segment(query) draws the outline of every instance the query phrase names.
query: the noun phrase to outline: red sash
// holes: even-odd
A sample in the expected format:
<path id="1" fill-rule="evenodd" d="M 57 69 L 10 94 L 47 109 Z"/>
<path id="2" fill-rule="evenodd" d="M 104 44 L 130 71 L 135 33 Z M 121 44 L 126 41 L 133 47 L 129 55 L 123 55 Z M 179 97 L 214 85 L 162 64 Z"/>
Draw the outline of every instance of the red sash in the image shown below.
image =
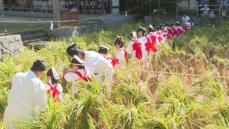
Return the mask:
<path id="1" fill-rule="evenodd" d="M 168 28 L 168 32 L 173 38 L 175 35 L 174 30 L 170 27 Z"/>
<path id="2" fill-rule="evenodd" d="M 161 32 L 158 31 L 157 33 L 158 37 L 158 41 L 161 43 L 163 41 L 163 37 L 161 33 Z"/>
<path id="3" fill-rule="evenodd" d="M 88 75 L 87 77 L 87 71 L 85 69 L 85 74 L 83 75 L 78 71 L 74 71 L 74 73 L 75 73 L 79 76 L 81 80 L 88 82 L 92 80 L 91 79 Z"/>
<path id="4" fill-rule="evenodd" d="M 176 26 L 172 27 L 174 32 L 174 36 L 179 36 L 179 33 L 176 27 L 174 27 Z"/>
<path id="5" fill-rule="evenodd" d="M 168 40 L 172 40 L 173 37 L 172 36 L 169 32 L 168 30 L 166 31 L 164 31 L 164 38 L 165 36 Z"/>
<path id="6" fill-rule="evenodd" d="M 155 45 L 157 41 L 157 37 L 154 35 L 149 36 L 151 37 L 151 40 L 154 45 L 155 42 Z"/>
<path id="7" fill-rule="evenodd" d="M 54 98 L 55 98 L 60 95 L 60 91 L 56 88 L 58 88 L 58 84 L 52 85 L 50 83 L 46 84 L 50 87 L 48 91 L 49 95 L 50 95 Z"/>
<path id="8" fill-rule="evenodd" d="M 185 30 L 181 25 L 179 28 L 180 34 L 184 33 L 185 31 Z"/>
<path id="9" fill-rule="evenodd" d="M 142 57 L 142 48 L 140 47 L 142 47 L 140 42 L 137 40 L 135 40 L 132 46 L 132 47 L 135 52 L 136 58 L 140 60 Z"/>
<path id="10" fill-rule="evenodd" d="M 65 80 L 64 77 L 68 72 L 72 72 L 76 74 L 81 78 L 79 79 L 87 82 L 91 81 L 91 79 L 88 75 L 87 77 L 87 72 L 85 69 L 85 74 L 83 75 L 78 71 L 67 71 L 63 72 L 62 80 Z"/>
<path id="11" fill-rule="evenodd" d="M 149 54 L 151 50 L 153 53 L 153 44 L 151 40 L 151 38 L 148 34 L 146 37 L 147 39 L 147 43 L 145 44 L 145 48 L 148 54 Z"/>
<path id="12" fill-rule="evenodd" d="M 154 34 L 149 37 L 151 37 L 152 45 L 152 51 L 155 52 L 157 51 L 157 38 Z"/>
<path id="13" fill-rule="evenodd" d="M 114 68 L 119 64 L 119 60 L 115 58 L 113 58 L 109 56 L 105 58 L 108 60 L 109 60 Z"/>

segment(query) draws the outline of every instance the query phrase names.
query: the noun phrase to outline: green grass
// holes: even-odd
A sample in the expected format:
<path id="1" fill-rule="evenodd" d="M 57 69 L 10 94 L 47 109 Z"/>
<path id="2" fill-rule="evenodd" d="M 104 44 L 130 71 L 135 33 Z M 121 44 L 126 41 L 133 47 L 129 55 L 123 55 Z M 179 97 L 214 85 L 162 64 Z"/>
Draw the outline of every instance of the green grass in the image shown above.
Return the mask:
<path id="1" fill-rule="evenodd" d="M 90 83 L 78 82 L 79 94 L 74 97 L 69 94 L 68 90 L 69 86 L 65 85 L 64 101 L 60 103 L 53 103 L 50 99 L 47 111 L 41 114 L 40 118 L 23 125 L 24 128 L 43 129 L 138 129 L 229 129 L 229 119 L 228 80 L 217 77 L 213 75 L 226 75 L 224 71 L 228 70 L 229 32 L 229 22 L 215 28 L 208 26 L 201 26 L 183 35 L 177 43 L 177 50 L 173 52 L 168 44 L 162 45 L 160 51 L 151 57 L 151 65 L 143 68 L 139 62 L 131 60 L 126 69 L 118 69 L 115 73 L 111 99 L 106 98 L 103 91 L 95 80 Z M 128 42 L 128 33 L 143 23 L 136 23 L 134 24 L 126 24 L 121 27 L 114 30 L 104 30 L 90 34 L 83 35 L 72 39 L 67 39 L 64 41 L 54 41 L 47 47 L 35 52 L 31 49 L 26 49 L 19 55 L 15 57 L 7 56 L 0 64 L 0 114 L 4 113 L 8 91 L 11 85 L 12 76 L 19 71 L 27 71 L 35 59 L 44 59 L 47 63 L 49 67 L 55 66 L 60 75 L 64 68 L 68 66 L 69 59 L 65 51 L 68 45 L 72 43 L 76 43 L 88 50 L 96 50 L 99 44 L 103 43 L 111 48 L 111 53 L 114 53 L 113 41 L 116 35 L 122 35 Z M 187 73 L 209 75 L 209 77 L 199 77 L 156 74 L 151 71 L 157 71 Z M 214 54 L 209 55 L 211 50 Z"/>

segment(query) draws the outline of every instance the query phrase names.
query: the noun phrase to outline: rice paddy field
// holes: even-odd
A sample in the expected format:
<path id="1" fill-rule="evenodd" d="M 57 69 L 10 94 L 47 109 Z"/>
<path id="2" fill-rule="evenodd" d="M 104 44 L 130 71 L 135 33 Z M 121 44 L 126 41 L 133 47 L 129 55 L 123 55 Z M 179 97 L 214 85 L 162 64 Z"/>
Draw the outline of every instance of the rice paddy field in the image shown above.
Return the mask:
<path id="1" fill-rule="evenodd" d="M 115 71 L 114 82 L 112 89 L 112 98 L 105 97 L 103 89 L 94 79 L 91 83 L 80 82 L 76 84 L 79 89 L 78 95 L 72 96 L 68 84 L 62 83 L 64 89 L 63 102 L 55 103 L 50 99 L 46 112 L 42 113 L 39 118 L 24 124 L 21 128 L 28 129 L 125 129 L 229 129 L 229 94 L 228 90 L 229 82 L 229 21 L 215 27 L 208 25 L 198 26 L 191 31 L 186 33 L 176 41 L 176 50 L 172 50 L 169 43 L 161 44 L 160 51 L 155 54 L 151 55 L 149 65 L 143 66 L 138 62 L 130 59 L 127 68 L 120 68 Z M 114 30 L 103 30 L 93 33 L 80 36 L 72 39 L 68 39 L 57 41 L 52 41 L 49 46 L 36 52 L 32 49 L 25 48 L 23 52 L 17 56 L 6 56 L 4 60 L 0 63 L 0 115 L 1 121 L 7 102 L 7 97 L 11 84 L 12 76 L 19 71 L 27 71 L 35 59 L 44 59 L 49 67 L 54 66 L 58 71 L 60 75 L 68 65 L 69 59 L 66 53 L 67 46 L 73 43 L 77 43 L 83 48 L 87 50 L 97 50 L 99 44 L 106 44 L 110 49 L 112 55 L 115 51 L 113 44 L 116 35 L 120 35 L 124 37 L 127 43 L 129 33 L 140 25 L 144 26 L 144 23 L 133 23 L 131 24 L 125 24 Z M 47 78 L 43 77 L 44 83 Z M 5 126 L 1 123 L 2 129 Z"/>

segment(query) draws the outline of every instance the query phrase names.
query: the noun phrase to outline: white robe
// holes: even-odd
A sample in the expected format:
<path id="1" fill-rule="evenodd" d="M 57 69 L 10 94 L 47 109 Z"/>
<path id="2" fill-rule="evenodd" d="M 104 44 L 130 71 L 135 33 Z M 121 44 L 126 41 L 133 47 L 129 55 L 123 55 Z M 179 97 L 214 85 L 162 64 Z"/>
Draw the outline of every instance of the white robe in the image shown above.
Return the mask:
<path id="1" fill-rule="evenodd" d="M 84 59 L 85 68 L 92 74 L 94 74 L 101 85 L 104 81 L 108 83 L 106 86 L 106 94 L 109 98 L 111 95 L 111 88 L 113 81 L 113 68 L 111 63 L 101 55 L 93 51 L 85 51 L 85 61 Z M 105 77 L 105 80 L 103 80 L 103 77 Z"/>
<path id="2" fill-rule="evenodd" d="M 12 85 L 8 98 L 8 105 L 6 108 L 4 115 L 3 121 L 6 128 L 7 129 L 18 129 L 21 122 L 26 122 L 29 120 L 33 119 L 40 111 L 44 111 L 46 107 L 47 103 L 47 96 L 46 92 L 47 90 L 45 86 L 39 78 L 37 78 L 35 74 L 31 71 L 24 73 L 17 73 L 14 77 L 12 81 Z"/>

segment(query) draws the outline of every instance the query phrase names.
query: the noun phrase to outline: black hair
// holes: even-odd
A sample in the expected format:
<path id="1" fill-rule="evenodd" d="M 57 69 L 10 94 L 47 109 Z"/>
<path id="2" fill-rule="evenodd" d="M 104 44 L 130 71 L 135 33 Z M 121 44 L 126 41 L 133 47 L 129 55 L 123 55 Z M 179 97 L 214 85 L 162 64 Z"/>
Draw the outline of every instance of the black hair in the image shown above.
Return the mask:
<path id="1" fill-rule="evenodd" d="M 180 22 L 175 22 L 177 23 L 174 25 L 179 26 L 181 25 Z"/>
<path id="2" fill-rule="evenodd" d="M 69 54 L 72 58 L 74 55 L 79 55 L 77 54 L 82 53 L 82 51 L 79 45 L 75 44 L 72 45 L 67 48 L 67 49 L 68 56 Z"/>
<path id="3" fill-rule="evenodd" d="M 145 35 L 146 29 L 142 27 L 140 27 L 137 29 L 137 33 L 142 32 L 143 32 L 143 35 Z"/>
<path id="4" fill-rule="evenodd" d="M 167 22 L 165 25 L 166 27 L 170 26 Z"/>
<path id="5" fill-rule="evenodd" d="M 30 69 L 31 71 L 36 72 L 44 72 L 46 69 L 46 67 L 43 60 L 35 60 L 37 61 L 33 62 L 33 64 L 31 68 Z"/>
<path id="6" fill-rule="evenodd" d="M 124 45 L 124 40 L 121 38 L 117 38 L 114 43 L 114 45 L 120 45 L 120 47 L 123 47 Z"/>
<path id="7" fill-rule="evenodd" d="M 170 26 L 174 26 L 174 23 L 170 23 Z"/>
<path id="8" fill-rule="evenodd" d="M 53 85 L 58 83 L 58 80 L 54 78 L 53 72 L 52 69 L 49 69 L 47 72 L 47 77 L 48 75 L 51 79 L 51 82 Z"/>
<path id="9" fill-rule="evenodd" d="M 160 27 L 158 26 L 156 27 L 155 28 L 156 31 L 160 30 Z"/>
<path id="10" fill-rule="evenodd" d="M 130 34 L 130 38 L 133 38 L 134 37 L 134 33 L 136 32 L 131 32 Z"/>
<path id="11" fill-rule="evenodd" d="M 108 54 L 108 49 L 104 47 L 99 47 L 98 53 L 103 54 Z"/>
<path id="12" fill-rule="evenodd" d="M 150 32 L 154 32 L 156 30 L 153 28 L 149 27 L 146 29 Z"/>
<path id="13" fill-rule="evenodd" d="M 159 27 L 161 29 L 166 26 L 164 24 L 160 24 Z"/>
<path id="14" fill-rule="evenodd" d="M 81 69 L 85 69 L 84 65 L 77 60 L 76 58 L 72 58 L 71 62 L 71 66 L 75 64 L 75 66 L 76 64 L 78 68 Z"/>

